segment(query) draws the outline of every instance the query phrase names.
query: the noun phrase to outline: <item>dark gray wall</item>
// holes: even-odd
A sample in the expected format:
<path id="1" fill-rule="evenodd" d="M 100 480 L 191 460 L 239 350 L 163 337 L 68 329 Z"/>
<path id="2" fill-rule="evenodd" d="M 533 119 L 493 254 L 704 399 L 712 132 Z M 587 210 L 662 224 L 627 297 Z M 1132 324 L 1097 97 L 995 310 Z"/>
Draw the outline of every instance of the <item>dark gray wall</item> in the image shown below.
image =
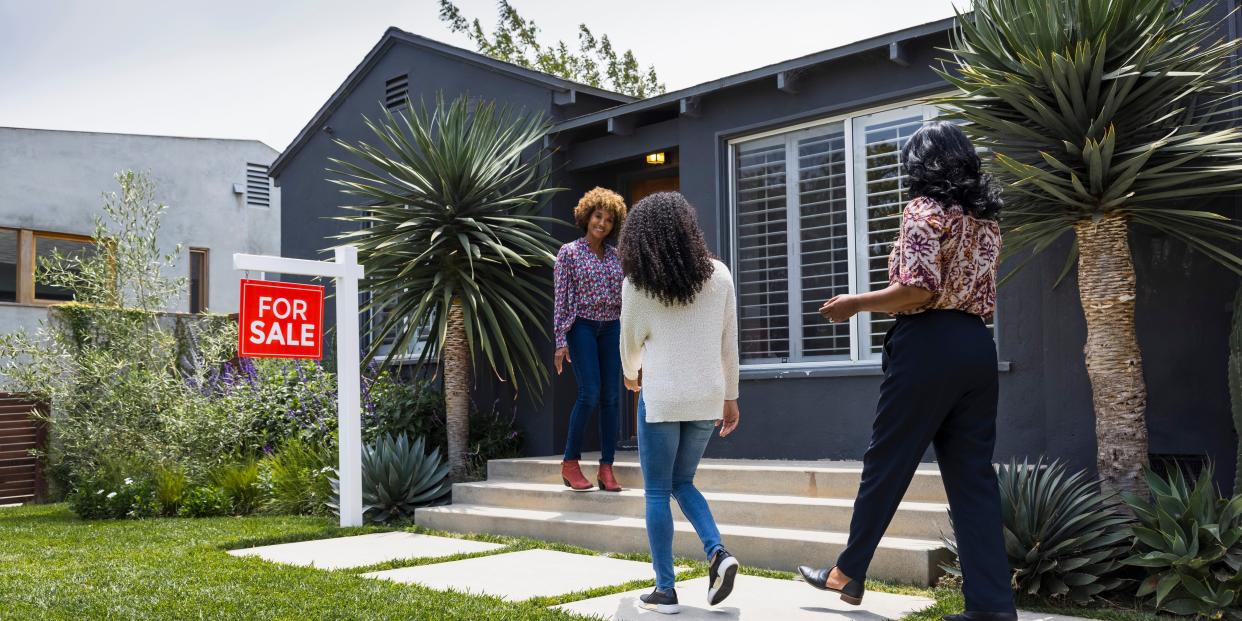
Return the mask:
<path id="1" fill-rule="evenodd" d="M 1208 455 L 1215 461 L 1222 484 L 1232 476 L 1236 441 L 1230 417 L 1225 371 L 1231 300 L 1238 280 L 1224 269 L 1169 238 L 1137 230 L 1132 237 L 1140 290 L 1136 318 L 1148 384 L 1151 451 L 1156 454 Z M 910 66 L 898 67 L 879 52 L 824 65 L 804 75 L 799 95 L 780 92 L 773 80 L 710 94 L 702 99 L 702 117 L 680 118 L 637 130 L 630 136 L 605 136 L 574 145 L 570 159 L 589 162 L 624 161 L 653 148 L 679 146 L 681 190 L 697 208 L 704 231 L 718 253 L 728 257 L 727 232 L 722 230 L 727 208 L 726 141 L 730 137 L 916 97 L 949 88 L 929 68 L 942 53 L 933 50 L 947 41 L 931 36 L 909 46 Z M 1000 291 L 998 321 L 999 357 L 1011 367 L 1002 376 L 997 460 L 1045 455 L 1066 459 L 1077 467 L 1093 467 L 1095 452 L 1093 408 L 1082 353 L 1086 327 L 1072 275 L 1054 289 L 1069 243 L 1069 237 L 1035 261 Z M 860 459 L 867 446 L 881 377 L 877 376 L 820 376 L 813 377 L 744 379 L 741 393 L 742 427 L 728 439 L 713 438 L 707 454 L 717 457 Z M 1212 208 L 1236 216 L 1235 199 L 1211 202 Z M 578 173 L 584 180 L 600 178 L 598 170 Z"/>

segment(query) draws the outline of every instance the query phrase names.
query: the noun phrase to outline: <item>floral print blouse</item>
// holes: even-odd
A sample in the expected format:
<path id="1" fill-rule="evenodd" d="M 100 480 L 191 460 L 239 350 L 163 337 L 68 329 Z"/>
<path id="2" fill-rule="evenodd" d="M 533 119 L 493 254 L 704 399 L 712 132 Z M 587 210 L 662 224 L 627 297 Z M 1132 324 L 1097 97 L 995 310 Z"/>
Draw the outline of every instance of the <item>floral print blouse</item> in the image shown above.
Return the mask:
<path id="1" fill-rule="evenodd" d="M 576 318 L 598 321 L 618 320 L 620 316 L 623 274 L 620 260 L 615 248 L 606 244 L 603 259 L 594 253 L 585 237 L 562 245 L 557 255 L 554 271 L 555 296 L 554 311 L 554 330 L 557 349 L 567 346 L 567 335 Z"/>
<path id="2" fill-rule="evenodd" d="M 917 309 L 897 314 L 911 314 L 933 309 L 954 309 L 985 317 L 991 315 L 995 310 L 997 265 L 1001 246 L 1001 233 L 998 221 L 978 218 L 965 214 L 960 206 L 952 205 L 946 209 L 934 199 L 919 196 L 908 203 L 902 216 L 899 236 L 889 257 L 889 283 L 923 288 L 934 294 L 927 304 Z"/>

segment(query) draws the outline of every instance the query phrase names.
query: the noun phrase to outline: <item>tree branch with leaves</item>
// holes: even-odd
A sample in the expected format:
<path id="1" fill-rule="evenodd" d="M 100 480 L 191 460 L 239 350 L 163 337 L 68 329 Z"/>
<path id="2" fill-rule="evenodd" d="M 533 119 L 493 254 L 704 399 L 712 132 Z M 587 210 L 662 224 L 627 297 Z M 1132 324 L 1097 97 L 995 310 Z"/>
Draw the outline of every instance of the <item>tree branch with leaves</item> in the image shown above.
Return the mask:
<path id="1" fill-rule="evenodd" d="M 478 19 L 467 20 L 452 0 L 440 0 L 440 19 L 455 33 L 464 33 L 475 44 L 478 51 L 492 58 L 588 85 L 642 98 L 663 94 L 666 88 L 659 80 L 654 67 L 649 65 L 644 72 L 631 49 L 618 53 L 607 35 L 596 36 L 584 23 L 578 26 L 578 52 L 572 52 L 562 39 L 551 45 L 544 45 L 539 42 L 539 28 L 534 21 L 523 18 L 507 0 L 498 2 L 498 22 L 491 36 L 486 33 Z"/>

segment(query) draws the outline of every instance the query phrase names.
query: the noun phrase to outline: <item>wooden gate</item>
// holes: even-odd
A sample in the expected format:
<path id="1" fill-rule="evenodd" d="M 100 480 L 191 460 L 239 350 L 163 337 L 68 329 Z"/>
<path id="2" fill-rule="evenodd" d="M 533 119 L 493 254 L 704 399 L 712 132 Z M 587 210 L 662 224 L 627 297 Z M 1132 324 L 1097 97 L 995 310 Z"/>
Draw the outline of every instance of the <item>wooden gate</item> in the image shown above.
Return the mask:
<path id="1" fill-rule="evenodd" d="M 0 505 L 42 500 L 46 493 L 46 486 L 40 461 L 30 454 L 30 449 L 46 447 L 46 426 L 32 417 L 32 410 L 46 411 L 43 405 L 21 395 L 0 393 Z"/>

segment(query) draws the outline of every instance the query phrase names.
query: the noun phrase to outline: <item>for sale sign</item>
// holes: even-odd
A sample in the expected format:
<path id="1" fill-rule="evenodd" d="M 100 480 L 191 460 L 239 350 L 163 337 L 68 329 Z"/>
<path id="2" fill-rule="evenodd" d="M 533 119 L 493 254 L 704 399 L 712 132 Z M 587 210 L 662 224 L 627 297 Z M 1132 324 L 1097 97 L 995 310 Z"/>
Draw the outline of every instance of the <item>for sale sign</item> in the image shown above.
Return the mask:
<path id="1" fill-rule="evenodd" d="M 324 290 L 323 286 L 242 279 L 239 327 L 239 356 L 247 357 L 303 358 L 318 359 L 322 357 L 322 325 Z"/>

